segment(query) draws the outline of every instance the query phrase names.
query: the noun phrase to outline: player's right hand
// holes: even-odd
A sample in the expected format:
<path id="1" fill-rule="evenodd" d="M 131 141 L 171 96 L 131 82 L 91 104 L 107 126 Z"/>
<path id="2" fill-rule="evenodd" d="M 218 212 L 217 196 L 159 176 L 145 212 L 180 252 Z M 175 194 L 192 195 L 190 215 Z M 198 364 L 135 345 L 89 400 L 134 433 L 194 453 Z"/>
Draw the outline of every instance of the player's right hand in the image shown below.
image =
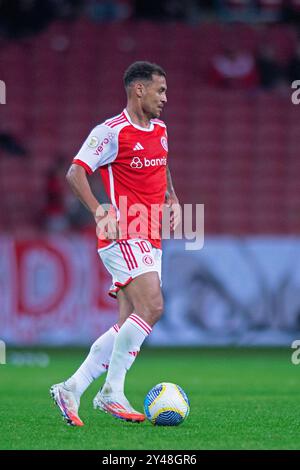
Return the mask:
<path id="1" fill-rule="evenodd" d="M 117 240 L 119 237 L 119 230 L 116 211 L 113 206 L 108 204 L 104 204 L 98 206 L 95 216 L 97 237 L 102 240 Z"/>

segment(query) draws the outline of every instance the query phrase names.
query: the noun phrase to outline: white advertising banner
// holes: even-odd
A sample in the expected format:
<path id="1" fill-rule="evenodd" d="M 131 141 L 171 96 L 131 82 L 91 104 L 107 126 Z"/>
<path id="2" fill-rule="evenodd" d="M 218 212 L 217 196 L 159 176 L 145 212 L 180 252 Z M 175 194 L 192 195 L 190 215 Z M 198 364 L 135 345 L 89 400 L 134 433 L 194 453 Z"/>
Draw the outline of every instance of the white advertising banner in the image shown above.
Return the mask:
<path id="1" fill-rule="evenodd" d="M 148 345 L 290 345 L 294 339 L 300 338 L 300 238 L 237 238 L 218 237 L 205 239 L 204 249 L 197 251 L 186 251 L 184 241 L 169 241 L 164 244 L 163 267 L 163 286 L 165 302 L 165 311 L 163 317 L 155 327 L 148 341 Z M 57 236 L 31 240 L 16 240 L 2 235 L 0 239 L 0 339 L 12 345 L 70 345 L 89 344 L 117 320 L 117 303 L 107 295 L 111 280 L 97 255 L 95 238 L 80 236 Z"/>
<path id="2" fill-rule="evenodd" d="M 300 239 L 276 237 L 254 237 L 248 238 L 226 237 L 206 238 L 203 249 L 199 251 L 185 251 L 184 242 L 171 242 L 165 244 L 164 269 L 164 290 L 166 315 L 155 328 L 155 333 L 149 340 L 152 344 L 203 345 L 290 345 L 294 339 L 300 338 Z"/>

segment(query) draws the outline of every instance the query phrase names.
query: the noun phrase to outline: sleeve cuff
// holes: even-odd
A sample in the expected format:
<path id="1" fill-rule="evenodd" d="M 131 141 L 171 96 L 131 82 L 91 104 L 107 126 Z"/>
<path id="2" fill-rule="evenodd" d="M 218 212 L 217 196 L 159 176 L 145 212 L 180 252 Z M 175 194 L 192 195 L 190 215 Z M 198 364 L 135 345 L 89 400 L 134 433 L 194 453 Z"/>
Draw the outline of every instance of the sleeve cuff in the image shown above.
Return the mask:
<path id="1" fill-rule="evenodd" d="M 72 163 L 75 164 L 76 164 L 83 167 L 89 175 L 93 174 L 93 171 L 92 170 L 86 163 L 79 159 L 75 158 Z"/>

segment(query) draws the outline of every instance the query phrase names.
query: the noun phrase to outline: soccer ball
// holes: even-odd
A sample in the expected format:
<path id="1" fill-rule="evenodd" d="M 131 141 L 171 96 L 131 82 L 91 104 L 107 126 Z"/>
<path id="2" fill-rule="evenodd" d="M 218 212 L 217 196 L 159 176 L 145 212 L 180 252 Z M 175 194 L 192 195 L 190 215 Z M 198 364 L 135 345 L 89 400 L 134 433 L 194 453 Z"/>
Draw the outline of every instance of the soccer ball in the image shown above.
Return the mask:
<path id="1" fill-rule="evenodd" d="M 175 426 L 181 424 L 189 414 L 190 408 L 189 400 L 185 392 L 178 385 L 171 383 L 160 383 L 151 389 L 148 393 L 144 401 L 144 408 L 145 414 L 148 419 L 153 425 L 170 426 Z"/>

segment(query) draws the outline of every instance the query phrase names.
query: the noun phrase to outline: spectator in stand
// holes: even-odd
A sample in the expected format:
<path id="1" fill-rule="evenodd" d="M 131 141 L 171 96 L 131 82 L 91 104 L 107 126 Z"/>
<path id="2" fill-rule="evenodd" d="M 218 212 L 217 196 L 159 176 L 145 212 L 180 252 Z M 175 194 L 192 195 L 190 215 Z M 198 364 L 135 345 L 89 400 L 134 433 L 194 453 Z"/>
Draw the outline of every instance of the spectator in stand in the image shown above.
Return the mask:
<path id="1" fill-rule="evenodd" d="M 134 16 L 139 19 L 143 18 L 148 19 L 159 19 L 157 20 L 167 19 L 164 11 L 164 0 L 156 0 L 155 2 L 152 0 L 134 0 L 133 3 L 134 12 Z"/>
<path id="2" fill-rule="evenodd" d="M 17 39 L 33 35 L 38 33 L 47 27 L 51 22 L 57 18 L 70 19 L 75 18 L 80 11 L 83 0 L 17 0 L 13 1 L 9 0 L 0 0 L 0 34 L 8 37 Z"/>
<path id="3" fill-rule="evenodd" d="M 282 16 L 282 12 L 283 4 L 285 0 L 257 0 L 258 12 L 258 17 L 259 21 L 264 22 L 277 22 L 281 20 Z"/>
<path id="4" fill-rule="evenodd" d="M 257 12 L 255 2 L 252 0 L 214 0 L 214 5 L 218 15 L 222 21 L 236 22 L 248 22 L 256 19 Z"/>
<path id="5" fill-rule="evenodd" d="M 261 48 L 258 53 L 257 60 L 257 65 L 259 76 L 260 83 L 261 87 L 267 90 L 277 88 L 282 86 L 284 81 L 284 72 L 283 68 L 280 64 L 276 58 L 275 50 L 272 46 L 268 46 L 268 45 Z"/>
<path id="6" fill-rule="evenodd" d="M 50 0 L 54 7 L 55 11 L 55 17 L 59 19 L 68 20 L 73 20 L 80 16 L 80 15 L 84 9 L 85 0 Z"/>
<path id="7" fill-rule="evenodd" d="M 229 46 L 223 49 L 223 52 L 213 57 L 211 65 L 209 80 L 211 84 L 222 88 L 233 89 L 251 89 L 256 88 L 259 82 L 255 59 L 253 55 L 248 52 L 239 52 L 235 46 Z"/>
<path id="8" fill-rule="evenodd" d="M 86 10 L 88 15 L 93 21 L 100 22 L 110 22 L 121 21 L 126 19 L 130 17 L 132 13 L 131 7 L 128 1 L 120 0 L 89 0 Z"/>
<path id="9" fill-rule="evenodd" d="M 46 186 L 45 190 L 46 194 L 46 204 L 43 213 L 43 224 L 45 229 L 50 232 L 62 232 L 68 228 L 69 224 L 65 212 L 65 174 L 66 168 L 65 159 L 59 155 L 54 162 L 53 166 L 48 171 L 46 178 Z"/>
<path id="10" fill-rule="evenodd" d="M 184 2 L 180 0 L 165 0 L 163 3 L 163 8 L 167 19 L 173 21 L 184 21 L 187 19 L 188 11 L 196 3 L 192 0 L 185 0 Z M 196 13 L 195 11 L 192 13 Z"/>
<path id="11" fill-rule="evenodd" d="M 200 18 L 202 10 L 211 7 L 211 0 L 154 0 L 136 0 L 133 2 L 135 17 L 138 18 L 143 18 L 152 19 L 160 21 L 182 21 L 190 23 L 197 23 Z"/>
<path id="12" fill-rule="evenodd" d="M 290 86 L 292 82 L 296 80 L 300 80 L 300 42 L 298 42 L 294 54 L 287 65 L 286 73 L 286 77 L 289 84 Z"/>
<path id="13" fill-rule="evenodd" d="M 300 0 L 287 0 L 284 4 L 283 13 L 283 21 L 291 23 L 299 24 L 300 22 Z"/>
<path id="14" fill-rule="evenodd" d="M 32 35 L 37 33 L 47 26 L 54 18 L 55 14 L 53 6 L 50 0 L 19 0 L 15 2 L 12 2 L 8 0 L 2 0 L 0 4 L 0 12 L 1 22 L 3 26 L 2 30 L 6 36 L 13 38 L 19 38 Z"/>
<path id="15" fill-rule="evenodd" d="M 27 156 L 27 152 L 24 146 L 20 143 L 18 141 L 13 135 L 7 132 L 0 132 L 0 153 L 2 149 L 7 155 L 12 156 L 22 157 Z"/>

